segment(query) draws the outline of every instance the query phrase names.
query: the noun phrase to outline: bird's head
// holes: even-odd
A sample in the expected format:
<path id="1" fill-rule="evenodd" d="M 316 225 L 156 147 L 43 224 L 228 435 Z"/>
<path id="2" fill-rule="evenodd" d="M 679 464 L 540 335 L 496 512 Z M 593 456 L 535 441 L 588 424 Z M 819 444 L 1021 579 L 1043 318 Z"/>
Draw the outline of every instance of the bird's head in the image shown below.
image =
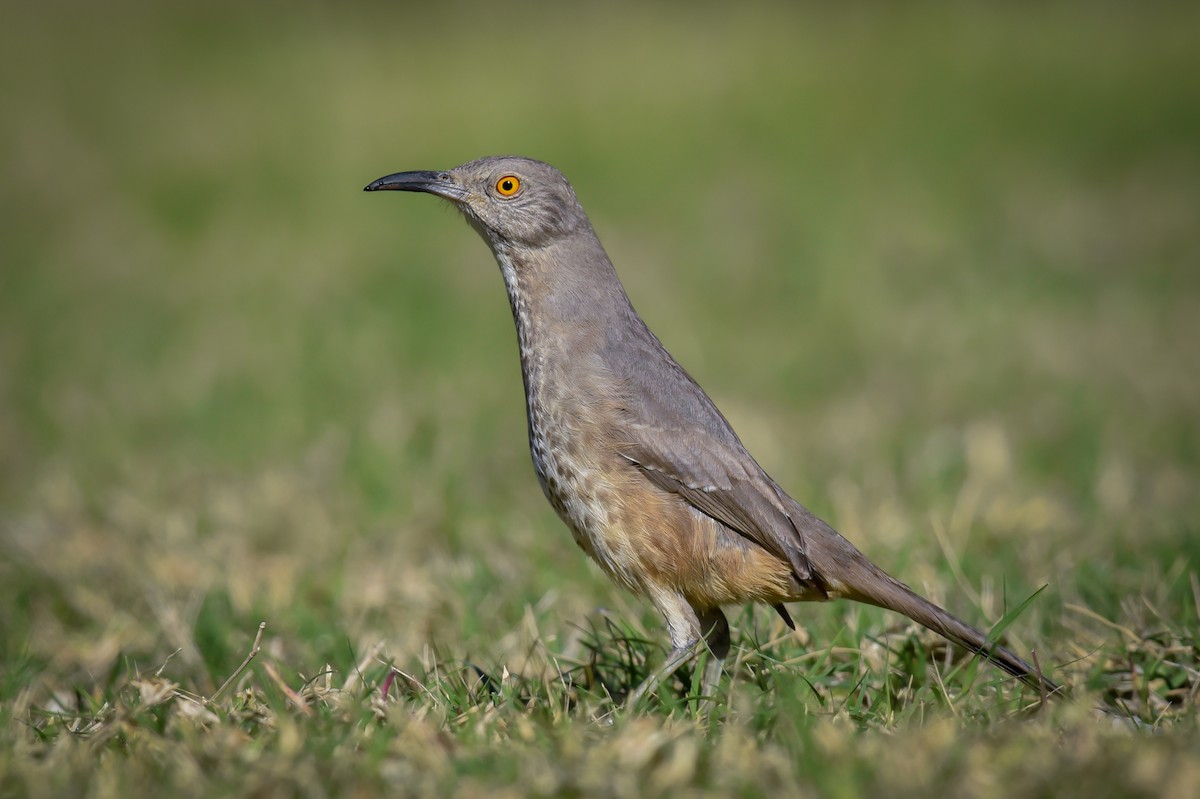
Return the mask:
<path id="1" fill-rule="evenodd" d="M 521 157 L 487 157 L 444 171 L 413 171 L 396 173 L 380 178 L 365 187 L 365 191 L 387 190 L 425 192 L 445 198 L 455 205 L 492 245 L 506 244 L 532 248 L 545 246 L 587 224 L 586 217 L 568 181 L 558 170 L 546 163 Z"/>

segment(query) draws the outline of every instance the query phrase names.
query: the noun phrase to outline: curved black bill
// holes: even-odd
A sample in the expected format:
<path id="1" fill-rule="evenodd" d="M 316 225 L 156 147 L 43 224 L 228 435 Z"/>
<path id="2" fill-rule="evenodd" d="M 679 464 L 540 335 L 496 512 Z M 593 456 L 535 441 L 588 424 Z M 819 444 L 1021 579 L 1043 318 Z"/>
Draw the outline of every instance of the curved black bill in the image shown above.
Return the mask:
<path id="1" fill-rule="evenodd" d="M 365 187 L 364 191 L 392 190 L 430 193 L 451 199 L 461 199 L 465 194 L 462 188 L 455 183 L 449 173 L 430 171 L 410 171 L 396 173 L 379 178 Z"/>

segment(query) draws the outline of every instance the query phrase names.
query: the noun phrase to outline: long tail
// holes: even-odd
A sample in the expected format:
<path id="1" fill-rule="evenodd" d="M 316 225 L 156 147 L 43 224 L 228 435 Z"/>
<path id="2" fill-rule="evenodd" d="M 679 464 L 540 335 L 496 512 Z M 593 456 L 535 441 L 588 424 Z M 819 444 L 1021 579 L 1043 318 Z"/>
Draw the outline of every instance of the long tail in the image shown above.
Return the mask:
<path id="1" fill-rule="evenodd" d="M 845 595 L 849 598 L 900 613 L 962 647 L 983 657 L 1001 669 L 1035 689 L 1050 694 L 1062 693 L 1063 688 L 1005 647 L 989 641 L 984 634 L 913 591 L 881 570 L 859 553 L 860 561 L 841 573 Z"/>

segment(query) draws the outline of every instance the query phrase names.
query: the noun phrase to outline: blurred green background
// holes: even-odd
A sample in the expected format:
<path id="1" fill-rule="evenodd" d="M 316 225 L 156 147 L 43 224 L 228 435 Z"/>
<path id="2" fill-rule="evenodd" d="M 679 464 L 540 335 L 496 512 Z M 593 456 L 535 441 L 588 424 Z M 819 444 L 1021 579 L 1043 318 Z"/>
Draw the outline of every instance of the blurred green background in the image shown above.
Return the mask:
<path id="1" fill-rule="evenodd" d="M 1072 605 L 1126 627 L 1196 625 L 1200 489 L 1200 9 L 1182 4 L 737 5 L 712 4 L 92 3 L 5 4 L 0 60 L 0 700 L 100 682 L 136 664 L 151 669 L 178 648 L 172 677 L 205 692 L 238 662 L 260 617 L 269 620 L 276 659 L 294 664 L 353 664 L 353 650 L 381 640 L 399 663 L 430 646 L 492 664 L 510 663 L 527 606 L 559 636 L 605 605 L 663 635 L 651 612 L 623 596 L 586 563 L 540 495 L 528 459 L 515 340 L 500 278 L 485 247 L 454 213 L 428 197 L 362 194 L 365 183 L 396 170 L 445 168 L 482 155 L 512 153 L 550 160 L 570 177 L 636 306 L 672 352 L 712 394 L 769 473 L 891 571 L 974 621 L 993 621 L 1043 583 L 1050 587 L 1009 633 L 1056 665 L 1090 655 L 1067 673 L 1095 678 L 1113 631 Z M 797 610 L 819 645 L 860 612 L 836 606 Z"/>

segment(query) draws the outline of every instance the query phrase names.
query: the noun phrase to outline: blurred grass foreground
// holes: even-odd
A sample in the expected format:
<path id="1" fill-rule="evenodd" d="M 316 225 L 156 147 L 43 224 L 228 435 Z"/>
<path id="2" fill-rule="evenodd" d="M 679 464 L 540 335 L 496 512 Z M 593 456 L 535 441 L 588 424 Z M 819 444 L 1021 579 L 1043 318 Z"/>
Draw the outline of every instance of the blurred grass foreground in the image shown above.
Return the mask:
<path id="1" fill-rule="evenodd" d="M 1197 795 L 1200 791 L 1200 530 L 1200 47 L 1200 9 L 1182 4 L 978 4 L 785 8 L 783 4 L 556 5 L 48 2 L 5 6 L 0 57 L 0 796 L 655 795 Z M 894 574 L 981 627 L 1007 620 L 1007 641 L 1075 690 L 1072 700 L 1039 709 L 1039 698 L 893 615 L 846 604 L 795 608 L 795 635 L 764 609 L 735 616 L 735 652 L 719 697 L 700 698 L 683 674 L 640 713 L 618 713 L 620 696 L 663 656 L 662 622 L 591 569 L 541 497 L 528 464 L 517 354 L 501 282 L 483 244 L 438 202 L 360 193 L 374 177 L 510 151 L 547 159 L 568 173 L 643 316 L 719 403 L 768 472 Z M 239 672 L 262 620 L 261 652 Z"/>

